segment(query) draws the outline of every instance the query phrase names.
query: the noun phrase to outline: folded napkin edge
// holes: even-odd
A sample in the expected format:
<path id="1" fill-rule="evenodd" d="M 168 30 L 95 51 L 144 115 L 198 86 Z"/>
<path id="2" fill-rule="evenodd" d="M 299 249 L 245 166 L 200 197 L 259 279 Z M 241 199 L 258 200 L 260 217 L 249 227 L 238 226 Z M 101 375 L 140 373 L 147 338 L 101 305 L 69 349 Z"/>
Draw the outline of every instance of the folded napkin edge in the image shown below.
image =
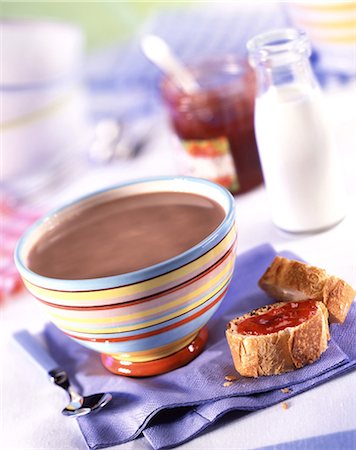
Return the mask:
<path id="1" fill-rule="evenodd" d="M 157 446 L 155 440 L 155 426 L 146 428 L 143 432 L 143 435 L 155 450 L 161 450 L 173 448 L 179 445 L 182 445 L 200 435 L 209 427 L 215 424 L 227 414 L 232 412 L 248 414 L 252 412 L 257 411 L 271 407 L 283 402 L 283 400 L 288 400 L 305 392 L 310 390 L 311 386 L 304 386 L 299 391 L 292 390 L 287 393 L 283 393 L 283 396 L 271 402 L 266 406 L 262 405 L 259 407 L 236 407 L 232 406 L 221 411 L 212 419 L 210 419 L 204 415 L 201 411 L 198 411 L 194 408 L 188 413 L 186 417 L 196 415 L 198 415 L 201 420 L 201 426 L 197 429 L 195 429 L 194 433 L 168 445 Z M 341 366 L 346 365 L 345 369 L 341 371 L 337 371 L 325 380 L 324 378 L 326 373 L 320 375 L 318 380 L 314 383 L 312 387 L 318 386 L 326 382 L 339 377 L 353 370 L 356 366 L 356 360 L 350 361 L 352 362 L 337 365 L 332 369 L 337 369 Z M 232 396 L 227 399 L 231 400 Z M 281 390 L 278 389 L 277 392 Z"/>

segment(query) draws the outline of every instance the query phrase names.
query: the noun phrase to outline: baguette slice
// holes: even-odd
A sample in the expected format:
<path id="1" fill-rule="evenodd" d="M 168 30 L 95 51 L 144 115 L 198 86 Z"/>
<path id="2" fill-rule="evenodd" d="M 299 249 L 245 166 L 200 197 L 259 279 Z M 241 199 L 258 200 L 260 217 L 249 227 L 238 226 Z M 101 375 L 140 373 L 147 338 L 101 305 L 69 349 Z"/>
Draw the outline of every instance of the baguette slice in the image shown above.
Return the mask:
<path id="1" fill-rule="evenodd" d="M 328 311 L 322 302 L 310 302 L 317 307 L 315 313 L 303 322 L 295 326 L 291 326 L 269 334 L 252 335 L 238 332 L 238 325 L 246 319 L 251 317 L 260 315 L 288 304 L 284 302 L 280 302 L 265 306 L 229 322 L 226 332 L 226 335 L 236 370 L 243 376 L 250 377 L 257 377 L 263 375 L 275 375 L 294 370 L 316 361 L 327 348 L 329 338 Z M 299 303 L 294 302 L 289 306 L 293 307 Z"/>
<path id="2" fill-rule="evenodd" d="M 329 314 L 329 319 L 331 323 L 343 323 L 345 320 L 355 295 L 355 291 L 351 286 L 341 279 L 327 274 L 325 270 L 300 262 L 282 257 L 276 256 L 273 261 L 259 281 L 259 286 L 277 301 L 299 301 L 311 299 L 323 302 L 328 310 Z"/>

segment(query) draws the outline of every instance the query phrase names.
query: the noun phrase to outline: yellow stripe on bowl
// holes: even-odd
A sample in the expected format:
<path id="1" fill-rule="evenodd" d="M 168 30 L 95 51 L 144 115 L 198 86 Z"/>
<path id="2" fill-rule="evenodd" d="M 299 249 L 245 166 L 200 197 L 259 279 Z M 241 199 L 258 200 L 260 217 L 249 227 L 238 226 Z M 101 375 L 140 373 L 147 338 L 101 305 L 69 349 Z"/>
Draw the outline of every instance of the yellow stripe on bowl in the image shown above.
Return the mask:
<path id="1" fill-rule="evenodd" d="M 70 102 L 74 97 L 76 93 L 77 89 L 73 89 L 60 98 L 45 106 L 41 108 L 26 115 L 6 121 L 0 123 L 0 132 L 4 132 L 10 130 L 21 127 L 21 126 L 28 125 L 32 123 L 50 116 L 59 110 Z"/>
<path id="2" fill-rule="evenodd" d="M 344 11 L 348 12 L 356 10 L 356 1 L 342 2 L 316 2 L 311 1 L 309 2 L 299 2 L 297 3 L 293 2 L 292 5 L 307 11 L 313 11 L 322 13 L 329 12 L 335 13 L 336 12 Z"/>
<path id="3" fill-rule="evenodd" d="M 173 318 L 177 317 L 177 311 L 160 318 L 135 325 L 123 326 L 107 328 L 101 328 L 97 329 L 75 326 L 68 324 L 68 320 L 59 320 L 50 314 L 54 323 L 65 330 L 86 333 L 98 334 L 107 333 L 115 333 L 138 330 L 146 327 L 155 325 Z M 228 279 L 219 284 L 214 290 L 210 291 L 200 300 L 180 310 L 180 315 L 188 312 L 196 308 L 206 302 L 210 298 L 218 293 L 228 282 L 232 274 L 233 266 L 234 261 L 231 261 L 223 272 L 229 274 Z M 137 316 L 140 317 L 144 317 L 147 312 L 143 312 Z M 180 301 L 172 303 L 176 304 L 186 303 L 184 301 Z M 92 323 L 96 324 L 101 322 L 93 320 Z M 214 283 L 208 283 L 209 286 Z"/>
<path id="4" fill-rule="evenodd" d="M 348 30 L 350 27 L 355 33 L 356 27 L 356 18 L 353 18 L 345 20 L 332 20 L 322 21 L 303 19 L 298 19 L 299 24 L 308 28 L 322 29 L 331 30 L 340 30 L 338 29 Z"/>
<path id="5" fill-rule="evenodd" d="M 143 316 L 147 316 L 169 310 L 173 307 L 181 305 L 202 294 L 209 289 L 228 273 L 231 269 L 234 261 L 230 259 L 225 268 L 203 285 L 196 290 L 185 295 L 176 300 L 164 304 L 156 307 L 135 313 L 129 314 L 125 316 L 119 315 L 114 317 L 96 318 L 76 318 L 64 316 L 60 314 L 53 313 L 51 307 L 45 307 L 50 316 L 56 319 L 58 319 L 64 322 L 88 323 L 99 324 L 104 324 L 120 320 L 120 322 L 125 322 L 139 318 Z M 198 306 L 197 302 L 195 305 Z"/>
<path id="6" fill-rule="evenodd" d="M 305 30 L 313 43 L 326 43 L 344 45 L 356 43 L 356 2 L 351 2 L 346 4 L 342 3 L 327 3 L 321 4 L 312 1 L 308 3 L 302 3 L 292 2 L 288 4 L 288 9 L 296 26 Z"/>

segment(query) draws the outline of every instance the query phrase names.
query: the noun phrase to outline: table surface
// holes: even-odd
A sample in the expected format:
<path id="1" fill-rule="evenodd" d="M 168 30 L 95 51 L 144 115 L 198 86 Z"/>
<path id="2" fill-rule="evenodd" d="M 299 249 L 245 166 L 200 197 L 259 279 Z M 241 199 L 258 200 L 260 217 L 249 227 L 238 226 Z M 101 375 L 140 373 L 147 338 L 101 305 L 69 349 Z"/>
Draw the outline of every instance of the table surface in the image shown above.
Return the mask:
<path id="1" fill-rule="evenodd" d="M 67 419 L 59 413 L 65 402 L 64 393 L 47 382 L 46 378 L 29 360 L 21 358 L 11 338 L 11 334 L 17 329 L 26 328 L 35 333 L 42 329 L 47 319 L 27 293 L 23 291 L 8 299 L 2 304 L 0 351 L 2 385 L 1 400 L 1 430 L 0 447 L 8 449 L 14 448 L 49 449 L 85 449 L 86 445 L 75 420 Z M 356 185 L 354 172 L 356 167 L 356 87 L 355 83 L 326 95 L 333 127 L 335 131 L 349 193 L 349 208 L 345 220 L 335 227 L 323 233 L 308 235 L 289 235 L 275 228 L 269 215 L 267 194 L 263 186 L 236 198 L 239 239 L 238 254 L 262 243 L 269 242 L 278 250 L 289 249 L 314 265 L 322 267 L 356 287 Z M 182 446 L 187 449 L 250 449 L 322 435 L 356 429 L 356 370 L 291 399 L 287 410 L 278 405 L 247 415 L 237 421 L 231 415 L 195 439 Z M 133 160 L 112 165 L 86 174 L 54 201 L 60 203 L 86 192 L 89 185 L 92 190 L 129 179 L 163 174 L 167 175 L 176 173 L 168 132 L 163 126 L 161 131 L 145 153 Z M 150 448 L 143 438 L 119 446 L 121 450 Z"/>

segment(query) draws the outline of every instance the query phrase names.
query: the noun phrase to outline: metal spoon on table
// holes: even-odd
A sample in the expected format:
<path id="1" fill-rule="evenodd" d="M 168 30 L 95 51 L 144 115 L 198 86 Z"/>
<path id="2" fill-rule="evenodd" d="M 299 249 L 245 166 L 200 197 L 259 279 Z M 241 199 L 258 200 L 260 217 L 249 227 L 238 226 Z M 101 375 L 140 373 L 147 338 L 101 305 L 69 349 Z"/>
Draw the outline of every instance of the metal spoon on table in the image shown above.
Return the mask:
<path id="1" fill-rule="evenodd" d="M 56 362 L 37 341 L 28 331 L 22 330 L 14 334 L 14 339 L 40 367 L 46 371 L 53 383 L 62 388 L 69 394 L 70 402 L 62 411 L 63 415 L 71 417 L 77 417 L 85 415 L 102 408 L 111 401 L 112 397 L 111 393 L 99 393 L 87 396 L 83 396 L 74 390 L 70 384 L 67 374 L 63 369 L 59 368 Z"/>
<path id="2" fill-rule="evenodd" d="M 176 56 L 164 40 L 155 35 L 147 34 L 141 39 L 141 48 L 146 57 L 152 62 L 164 73 L 170 76 L 179 87 L 185 92 L 189 94 L 192 94 L 200 90 L 199 84 L 191 72 Z"/>

